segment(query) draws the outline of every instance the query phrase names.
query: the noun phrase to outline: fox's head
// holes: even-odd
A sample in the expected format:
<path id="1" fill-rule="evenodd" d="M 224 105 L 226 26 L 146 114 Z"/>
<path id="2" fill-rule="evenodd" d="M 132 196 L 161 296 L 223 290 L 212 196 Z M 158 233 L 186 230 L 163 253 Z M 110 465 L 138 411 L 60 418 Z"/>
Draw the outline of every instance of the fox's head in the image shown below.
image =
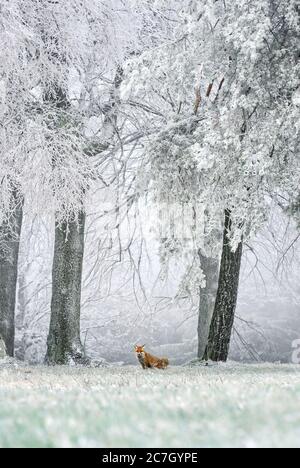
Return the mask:
<path id="1" fill-rule="evenodd" d="M 145 349 L 144 351 L 145 345 L 141 346 L 136 345 L 135 347 L 135 351 L 138 357 L 144 357 L 145 353 Z"/>

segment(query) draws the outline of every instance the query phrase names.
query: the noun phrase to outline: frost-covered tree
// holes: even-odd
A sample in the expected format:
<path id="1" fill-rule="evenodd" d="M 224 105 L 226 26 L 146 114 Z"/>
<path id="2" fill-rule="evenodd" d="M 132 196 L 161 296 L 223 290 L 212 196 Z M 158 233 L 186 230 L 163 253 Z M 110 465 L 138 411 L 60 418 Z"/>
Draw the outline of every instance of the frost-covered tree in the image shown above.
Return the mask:
<path id="1" fill-rule="evenodd" d="M 18 263 L 20 236 L 22 226 L 23 210 L 23 196 L 20 192 L 19 171 L 17 163 L 14 153 L 15 148 L 10 147 L 9 142 L 12 135 L 8 129 L 3 125 L 0 130 L 0 157 L 1 161 L 0 170 L 0 259 L 0 334 L 3 338 L 6 345 L 7 352 L 10 356 L 14 356 L 15 312 Z M 1 106 L 3 122 L 9 117 L 10 107 L 3 105 Z M 14 132 L 16 129 L 15 121 L 13 122 Z M 14 136 L 18 137 L 16 132 Z"/>
<path id="2" fill-rule="evenodd" d="M 208 0 L 203 2 L 188 2 L 178 11 L 172 37 L 159 49 L 149 50 L 131 64 L 131 89 L 165 110 L 164 102 L 170 104 L 160 120 L 163 126 L 152 141 L 149 150 L 149 179 L 151 186 L 159 195 L 164 194 L 180 202 L 191 199 L 201 203 L 208 214 L 205 230 L 206 236 L 210 238 L 221 218 L 225 218 L 223 248 L 217 298 L 206 357 L 216 360 L 227 360 L 237 297 L 243 240 L 252 238 L 268 216 L 272 197 L 285 193 L 291 200 L 298 196 L 299 167 L 299 7 L 295 1 L 239 1 L 225 2 Z M 202 239 L 200 246 L 205 247 Z"/>
<path id="3" fill-rule="evenodd" d="M 102 90 L 102 98 L 105 103 L 105 80 L 110 93 L 110 81 L 118 61 L 118 50 L 114 43 L 118 40 L 113 30 L 121 20 L 120 14 L 116 15 L 111 2 L 65 2 L 33 1 L 15 1 L 1 5 L 2 31 L 4 43 L 12 42 L 3 53 L 1 80 L 3 90 L 2 97 L 6 104 L 8 120 L 3 128 L 10 138 L 3 150 L 10 172 L 20 174 L 18 190 L 33 200 L 33 210 L 41 211 L 49 209 L 56 214 L 56 238 L 53 274 L 53 315 L 50 328 L 49 347 L 54 352 L 48 361 L 65 362 L 75 347 L 80 347 L 79 322 L 81 283 L 81 269 L 83 253 L 84 203 L 85 194 L 93 180 L 97 179 L 98 172 L 96 156 L 103 148 L 108 148 L 110 135 L 101 135 L 103 124 L 113 124 L 107 108 L 101 113 L 101 102 L 98 98 Z M 14 179 L 5 174 L 2 179 L 2 187 L 10 185 L 3 198 L 6 203 L 2 211 L 8 221 L 2 226 L 9 233 L 3 239 L 8 244 L 11 236 L 20 234 L 12 225 L 10 211 L 14 219 L 19 220 L 18 204 L 13 207 L 13 201 L 18 199 Z M 13 315 L 15 288 L 5 299 L 4 294 L 7 288 L 3 285 L 1 292 L 4 320 L 10 320 L 10 341 L 13 342 Z M 13 258 L 5 254 L 2 280 L 16 283 L 17 253 L 15 248 L 12 252 Z M 95 115 L 99 121 L 87 138 L 89 123 Z M 13 279 L 8 273 L 8 267 L 13 271 Z M 3 310 L 7 299 L 9 311 Z"/>
<path id="4" fill-rule="evenodd" d="M 272 194 L 279 191 L 294 199 L 299 179 L 299 104 L 295 98 L 299 90 L 299 8 L 295 2 L 282 2 L 266 1 L 251 5 L 245 4 L 233 5 L 225 10 L 222 32 L 225 43 L 230 52 L 231 67 L 234 71 L 231 88 L 232 94 L 228 103 L 226 114 L 232 126 L 230 130 L 235 132 L 229 139 L 235 138 L 233 161 L 237 176 L 230 202 L 225 210 L 226 216 L 225 227 L 227 231 L 224 239 L 219 286 L 206 357 L 215 360 L 227 360 L 235 310 L 242 250 L 242 242 L 244 237 L 248 238 L 256 232 L 268 215 Z M 227 243 L 232 238 L 232 254 L 228 252 Z M 257 18 L 261 19 L 257 29 Z M 238 123 L 239 114 L 242 125 Z M 230 119 L 233 114 L 235 123 Z"/>
<path id="5" fill-rule="evenodd" d="M 22 82 L 14 66 L 21 37 L 12 33 L 10 21 L 14 24 L 14 20 L 10 18 L 5 8 L 6 5 L 0 4 L 0 37 L 2 46 L 0 53 L 0 334 L 3 338 L 6 346 L 7 352 L 10 356 L 14 356 L 15 316 L 15 311 L 19 246 L 23 214 L 23 196 L 21 188 L 21 182 L 23 166 L 25 155 L 22 148 L 22 139 L 23 125 L 22 116 L 26 110 L 21 98 L 23 89 Z"/>

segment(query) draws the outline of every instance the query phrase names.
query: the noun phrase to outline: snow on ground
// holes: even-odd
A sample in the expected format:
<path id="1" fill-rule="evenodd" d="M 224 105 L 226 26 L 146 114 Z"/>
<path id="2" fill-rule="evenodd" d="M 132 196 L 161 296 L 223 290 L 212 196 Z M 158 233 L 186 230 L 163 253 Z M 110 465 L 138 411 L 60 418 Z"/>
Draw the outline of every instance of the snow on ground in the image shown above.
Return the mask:
<path id="1" fill-rule="evenodd" d="M 102 368 L 97 369 L 77 368 L 15 367 L 11 365 L 0 365 L 0 447 L 295 447 L 300 448 L 300 366 L 254 365 L 250 366 L 230 364 L 213 367 L 183 367 L 171 368 L 166 371 L 143 371 L 140 367 Z"/>

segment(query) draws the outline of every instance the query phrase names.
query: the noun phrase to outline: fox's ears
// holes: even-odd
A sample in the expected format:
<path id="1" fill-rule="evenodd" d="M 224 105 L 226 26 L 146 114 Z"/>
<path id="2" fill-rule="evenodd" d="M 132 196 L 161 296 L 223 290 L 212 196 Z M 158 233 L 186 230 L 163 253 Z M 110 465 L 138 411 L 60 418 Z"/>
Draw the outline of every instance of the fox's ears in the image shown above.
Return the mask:
<path id="1" fill-rule="evenodd" d="M 134 347 L 135 351 L 136 351 L 141 348 L 142 349 L 146 348 L 145 347 L 145 345 L 140 346 L 136 345 Z"/>

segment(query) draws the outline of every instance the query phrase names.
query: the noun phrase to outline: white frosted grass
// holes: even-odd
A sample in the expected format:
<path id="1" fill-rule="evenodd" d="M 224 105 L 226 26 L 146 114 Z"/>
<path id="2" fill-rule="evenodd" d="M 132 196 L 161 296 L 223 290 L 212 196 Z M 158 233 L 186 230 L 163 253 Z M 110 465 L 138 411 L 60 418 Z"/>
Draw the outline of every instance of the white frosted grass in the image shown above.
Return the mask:
<path id="1" fill-rule="evenodd" d="M 166 371 L 142 371 L 141 367 L 106 368 L 94 369 L 76 368 L 16 367 L 0 365 L 0 447 L 300 447 L 300 366 L 262 365 L 243 365 L 229 364 L 213 367 L 171 368 Z"/>

